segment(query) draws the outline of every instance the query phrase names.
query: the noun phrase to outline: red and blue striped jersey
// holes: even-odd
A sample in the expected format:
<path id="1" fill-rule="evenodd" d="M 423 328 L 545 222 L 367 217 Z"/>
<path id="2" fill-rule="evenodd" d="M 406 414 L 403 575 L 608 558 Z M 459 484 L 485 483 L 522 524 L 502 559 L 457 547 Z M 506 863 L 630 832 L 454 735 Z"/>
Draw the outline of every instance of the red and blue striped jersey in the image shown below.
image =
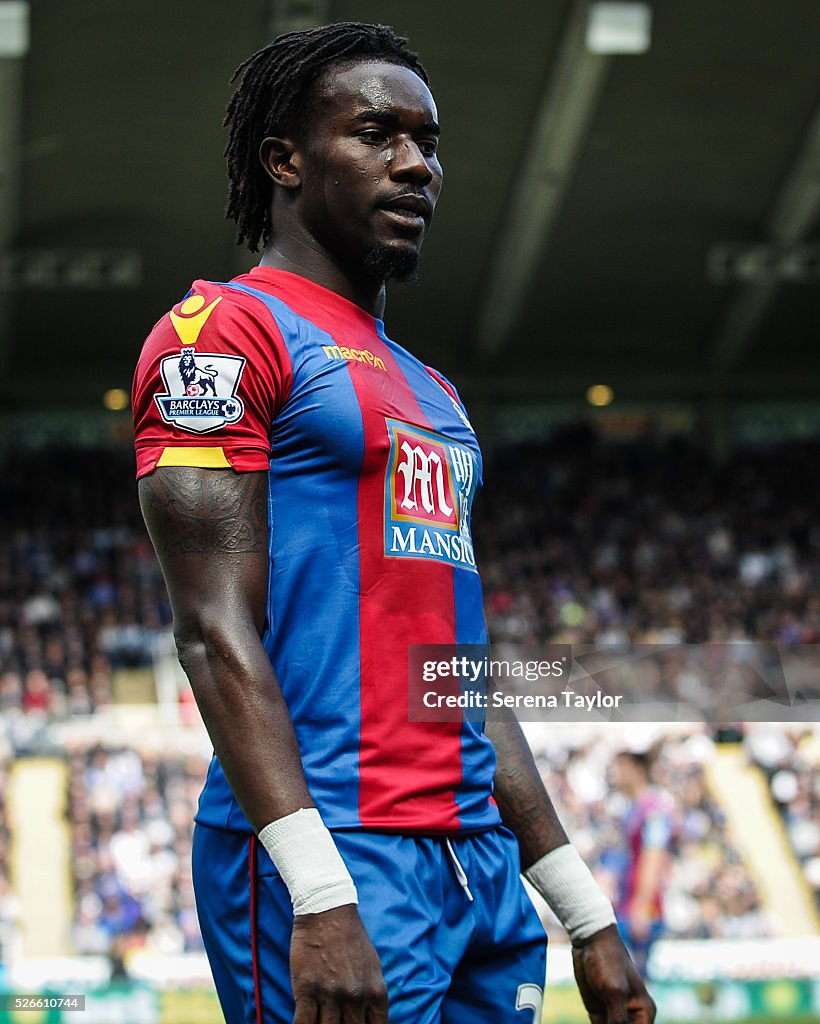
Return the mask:
<path id="1" fill-rule="evenodd" d="M 479 722 L 412 722 L 408 713 L 408 647 L 412 644 L 486 644 L 481 588 L 470 537 L 471 505 L 482 475 L 481 453 L 463 406 L 451 384 L 386 336 L 382 322 L 335 293 L 291 273 L 257 268 L 225 285 L 196 281 L 187 297 L 157 323 L 145 344 L 135 377 L 133 401 L 138 476 L 168 465 L 212 466 L 269 473 L 270 557 L 269 596 L 264 644 L 290 710 L 310 791 L 328 827 L 428 833 L 453 833 L 494 827 L 500 819 L 491 794 L 496 755 Z M 196 820 L 213 826 L 251 831 L 216 759 L 212 760 Z"/>
<path id="2" fill-rule="evenodd" d="M 629 922 L 637 893 L 640 861 L 645 850 L 659 850 L 669 855 L 675 838 L 674 811 L 666 795 L 660 790 L 650 787 L 637 796 L 631 804 L 622 824 L 622 832 L 625 842 L 625 864 L 621 879 L 617 910 L 619 916 Z M 651 896 L 650 911 L 660 921 L 663 915 L 663 883 Z"/>

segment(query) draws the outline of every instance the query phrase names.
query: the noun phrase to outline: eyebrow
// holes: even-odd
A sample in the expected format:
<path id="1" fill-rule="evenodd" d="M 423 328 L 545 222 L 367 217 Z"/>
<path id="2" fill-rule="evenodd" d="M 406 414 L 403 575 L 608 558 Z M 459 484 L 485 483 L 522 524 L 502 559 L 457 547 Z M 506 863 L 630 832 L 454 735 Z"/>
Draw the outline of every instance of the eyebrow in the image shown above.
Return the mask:
<path id="1" fill-rule="evenodd" d="M 353 119 L 355 123 L 375 123 L 385 128 L 394 130 L 400 127 L 401 121 L 399 115 L 394 112 L 372 109 L 360 111 Z M 420 129 L 420 133 L 440 135 L 440 126 L 434 119 L 424 123 Z"/>

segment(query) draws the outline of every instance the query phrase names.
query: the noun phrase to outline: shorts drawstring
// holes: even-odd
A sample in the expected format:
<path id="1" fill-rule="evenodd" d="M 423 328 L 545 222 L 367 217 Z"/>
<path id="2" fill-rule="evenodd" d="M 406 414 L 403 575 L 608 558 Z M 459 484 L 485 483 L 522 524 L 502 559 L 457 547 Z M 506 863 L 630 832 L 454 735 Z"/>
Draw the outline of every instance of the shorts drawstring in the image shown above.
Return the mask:
<path id="1" fill-rule="evenodd" d="M 468 900 L 472 902 L 474 898 L 470 890 L 467 876 L 454 850 L 449 838 L 446 838 L 445 842 L 452 861 L 456 876 L 466 895 Z"/>

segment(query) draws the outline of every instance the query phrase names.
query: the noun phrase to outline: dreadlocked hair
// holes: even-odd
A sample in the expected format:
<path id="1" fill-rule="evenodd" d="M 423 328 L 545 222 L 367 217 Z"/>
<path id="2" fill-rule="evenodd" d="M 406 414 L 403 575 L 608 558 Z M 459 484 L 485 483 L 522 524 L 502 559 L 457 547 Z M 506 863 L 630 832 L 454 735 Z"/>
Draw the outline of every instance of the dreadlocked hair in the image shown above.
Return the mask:
<path id="1" fill-rule="evenodd" d="M 243 62 L 234 73 L 230 81 L 239 83 L 228 105 L 223 125 L 230 130 L 225 152 L 229 183 L 226 216 L 237 224 L 237 244 L 245 244 L 253 251 L 266 244 L 271 234 L 271 182 L 259 159 L 259 147 L 263 139 L 272 135 L 284 135 L 294 130 L 303 112 L 303 103 L 311 87 L 325 70 L 335 64 L 369 58 L 407 66 L 428 85 L 428 77 L 416 53 L 409 49 L 406 39 L 397 35 L 391 27 L 354 22 L 341 22 L 336 24 L 283 34 Z"/>

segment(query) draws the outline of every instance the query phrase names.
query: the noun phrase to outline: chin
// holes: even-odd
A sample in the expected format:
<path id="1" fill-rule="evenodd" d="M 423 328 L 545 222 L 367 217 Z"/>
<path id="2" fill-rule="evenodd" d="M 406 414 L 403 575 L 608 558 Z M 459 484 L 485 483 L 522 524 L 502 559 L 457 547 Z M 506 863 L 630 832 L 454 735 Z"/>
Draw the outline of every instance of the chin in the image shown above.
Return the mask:
<path id="1" fill-rule="evenodd" d="M 385 281 L 390 280 L 413 283 L 417 280 L 417 274 L 420 257 L 419 249 L 412 247 L 382 244 L 370 247 L 365 254 L 364 264 L 366 269 L 374 275 Z"/>

